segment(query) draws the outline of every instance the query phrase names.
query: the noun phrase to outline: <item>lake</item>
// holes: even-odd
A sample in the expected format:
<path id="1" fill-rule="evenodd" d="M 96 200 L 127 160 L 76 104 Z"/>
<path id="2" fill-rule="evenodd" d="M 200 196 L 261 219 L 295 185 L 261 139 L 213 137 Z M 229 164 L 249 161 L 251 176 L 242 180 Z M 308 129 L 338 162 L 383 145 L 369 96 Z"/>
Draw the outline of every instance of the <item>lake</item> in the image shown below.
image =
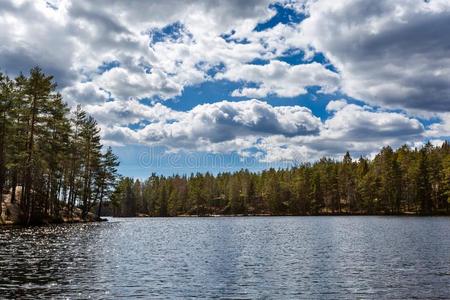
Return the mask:
<path id="1" fill-rule="evenodd" d="M 0 227 L 0 298 L 34 299 L 38 297 L 107 299 L 120 297 L 141 298 L 187 298 L 191 297 L 210 298 L 288 298 L 325 299 L 354 298 L 450 298 L 450 218 L 442 217 L 328 217 L 228 217 L 206 218 L 113 218 L 108 222 L 84 224 L 68 224 L 26 228 Z"/>

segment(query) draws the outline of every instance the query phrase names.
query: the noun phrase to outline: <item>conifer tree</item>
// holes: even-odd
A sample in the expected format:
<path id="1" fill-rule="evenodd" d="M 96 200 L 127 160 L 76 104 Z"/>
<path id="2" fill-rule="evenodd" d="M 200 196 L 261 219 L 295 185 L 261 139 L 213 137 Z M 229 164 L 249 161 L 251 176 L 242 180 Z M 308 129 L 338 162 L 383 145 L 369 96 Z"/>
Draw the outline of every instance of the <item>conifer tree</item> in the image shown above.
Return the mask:
<path id="1" fill-rule="evenodd" d="M 79 107 L 75 110 L 73 119 L 69 118 L 69 110 L 61 95 L 57 92 L 53 77 L 44 74 L 40 68 L 32 68 L 28 77 L 21 74 L 12 80 L 0 73 L 0 190 L 9 194 L 11 205 L 19 200 L 21 216 L 24 223 L 39 222 L 61 218 L 61 211 L 63 207 L 71 212 L 78 206 L 83 209 L 82 217 L 86 218 L 100 198 L 109 197 L 116 177 L 118 161 L 110 149 L 102 157 L 99 130 L 96 122 Z M 16 199 L 16 192 L 19 187 L 20 199 Z"/>
<path id="2" fill-rule="evenodd" d="M 0 73 L 0 199 L 1 201 L 4 190 L 6 178 L 7 158 L 6 148 L 10 138 L 11 132 L 11 112 L 13 104 L 13 82 L 6 76 Z M 2 211 L 2 206 L 0 204 L 0 215 Z"/>

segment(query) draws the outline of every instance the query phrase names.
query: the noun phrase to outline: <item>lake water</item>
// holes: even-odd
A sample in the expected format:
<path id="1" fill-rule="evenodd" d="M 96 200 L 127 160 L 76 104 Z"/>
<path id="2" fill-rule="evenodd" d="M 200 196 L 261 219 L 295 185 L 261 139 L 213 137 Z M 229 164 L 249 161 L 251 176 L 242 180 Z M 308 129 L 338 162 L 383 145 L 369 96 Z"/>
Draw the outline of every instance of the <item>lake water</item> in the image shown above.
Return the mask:
<path id="1" fill-rule="evenodd" d="M 72 224 L 27 228 L 0 228 L 0 298 L 34 299 L 38 297 L 107 299 L 120 297 L 141 298 L 187 298 L 191 297 L 212 298 L 304 298 L 308 299 L 371 298 L 450 298 L 450 218 L 440 217 L 427 218 L 413 217 L 240 217 L 234 218 L 220 217 L 216 218 L 146 218 L 112 219 L 108 222 L 91 224 Z"/>

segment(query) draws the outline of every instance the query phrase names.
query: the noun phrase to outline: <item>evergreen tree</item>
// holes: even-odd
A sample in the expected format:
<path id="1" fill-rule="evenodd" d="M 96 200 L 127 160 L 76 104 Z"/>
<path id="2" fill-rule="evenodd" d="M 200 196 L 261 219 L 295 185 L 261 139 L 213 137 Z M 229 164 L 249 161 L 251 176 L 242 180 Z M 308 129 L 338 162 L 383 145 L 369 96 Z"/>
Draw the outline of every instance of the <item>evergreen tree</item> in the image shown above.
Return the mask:
<path id="1" fill-rule="evenodd" d="M 97 176 L 97 188 L 99 195 L 99 202 L 97 212 L 97 217 L 100 218 L 101 216 L 103 202 L 105 198 L 108 199 L 110 198 L 117 184 L 117 168 L 119 165 L 118 157 L 114 154 L 111 147 L 108 147 L 105 153 L 101 157 L 101 161 Z"/>
<path id="2" fill-rule="evenodd" d="M 111 182 L 115 181 L 118 162 L 110 149 L 106 152 L 105 162 L 102 158 L 99 130 L 95 120 L 78 107 L 72 119 L 69 118 L 69 110 L 61 95 L 57 93 L 53 77 L 45 74 L 37 67 L 31 70 L 28 77 L 21 75 L 12 80 L 0 73 L 0 190 L 9 194 L 12 204 L 19 200 L 21 215 L 23 223 L 41 222 L 45 220 L 60 219 L 63 211 L 70 211 L 69 220 L 76 205 L 83 209 L 82 218 L 86 218 L 98 200 L 110 196 L 112 186 Z M 20 192 L 20 199 L 16 199 L 17 188 Z"/>
<path id="3" fill-rule="evenodd" d="M 428 215 L 432 213 L 431 190 L 431 186 L 428 173 L 427 151 L 424 147 L 419 151 L 418 168 L 418 172 L 416 181 L 417 187 L 417 196 L 419 203 L 420 201 L 421 212 Z"/>
<path id="4" fill-rule="evenodd" d="M 11 112 L 13 104 L 13 82 L 6 76 L 0 73 L 0 204 L 4 190 L 6 178 L 6 173 L 7 157 L 6 150 L 8 142 L 10 138 L 11 132 Z M 2 206 L 0 205 L 0 215 L 2 211 Z"/>
<path id="5" fill-rule="evenodd" d="M 356 210 L 355 204 L 356 188 L 356 183 L 354 166 L 349 152 L 347 151 L 344 157 L 340 166 L 339 173 L 339 192 L 342 198 L 345 200 L 347 212 L 351 212 Z"/>
<path id="6" fill-rule="evenodd" d="M 443 194 L 445 195 L 446 203 L 446 209 L 447 213 L 449 211 L 450 197 L 450 153 L 448 153 L 443 156 L 443 163 L 442 161 L 443 169 L 443 183 L 444 189 Z"/>
<path id="7" fill-rule="evenodd" d="M 385 147 L 371 160 L 361 157 L 356 161 L 352 160 L 350 153 L 346 153 L 340 162 L 325 157 L 313 164 L 306 163 L 290 169 L 271 169 L 258 173 L 252 173 L 247 170 L 243 170 L 233 173 L 221 173 L 216 176 L 209 174 L 193 174 L 189 177 L 184 176 L 158 177 L 155 173 L 142 184 L 143 203 L 147 203 L 152 216 L 171 216 L 183 214 L 199 215 L 210 214 L 228 214 L 247 213 L 279 215 L 283 214 L 306 215 L 346 213 L 379 214 L 398 214 L 415 212 L 428 214 L 436 210 L 440 213 L 448 213 L 448 205 L 450 174 L 450 147 L 445 143 L 440 147 L 426 145 L 420 150 L 412 150 L 404 146 L 395 151 L 390 147 Z M 127 207 L 128 196 L 122 192 L 121 206 Z M 143 213 L 148 209 L 138 206 L 136 213 Z M 123 190 L 122 183 L 117 190 Z"/>

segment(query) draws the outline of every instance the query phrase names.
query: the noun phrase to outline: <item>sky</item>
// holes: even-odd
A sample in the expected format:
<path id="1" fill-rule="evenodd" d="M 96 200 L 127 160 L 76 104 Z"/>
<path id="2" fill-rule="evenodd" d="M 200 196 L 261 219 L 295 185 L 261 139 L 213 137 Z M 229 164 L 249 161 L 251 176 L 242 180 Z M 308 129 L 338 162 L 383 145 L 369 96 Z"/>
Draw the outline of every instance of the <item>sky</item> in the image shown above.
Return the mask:
<path id="1" fill-rule="evenodd" d="M 446 31 L 450 26 L 450 2 L 446 0 L 384 0 L 372 1 L 350 0 L 304 0 L 300 1 L 240 0 L 163 1 L 73 0 L 1 0 L 0 5 L 0 70 L 12 77 L 37 65 L 55 77 L 59 90 L 70 107 L 80 105 L 99 122 L 103 144 L 111 146 L 122 162 L 119 169 L 123 175 L 144 178 L 153 173 L 165 175 L 233 171 L 245 168 L 256 171 L 272 167 L 288 167 L 326 156 L 339 159 L 348 150 L 354 158 L 361 156 L 371 157 L 384 146 L 398 147 L 405 144 L 415 148 L 429 141 L 437 145 L 450 138 L 450 37 Z"/>

